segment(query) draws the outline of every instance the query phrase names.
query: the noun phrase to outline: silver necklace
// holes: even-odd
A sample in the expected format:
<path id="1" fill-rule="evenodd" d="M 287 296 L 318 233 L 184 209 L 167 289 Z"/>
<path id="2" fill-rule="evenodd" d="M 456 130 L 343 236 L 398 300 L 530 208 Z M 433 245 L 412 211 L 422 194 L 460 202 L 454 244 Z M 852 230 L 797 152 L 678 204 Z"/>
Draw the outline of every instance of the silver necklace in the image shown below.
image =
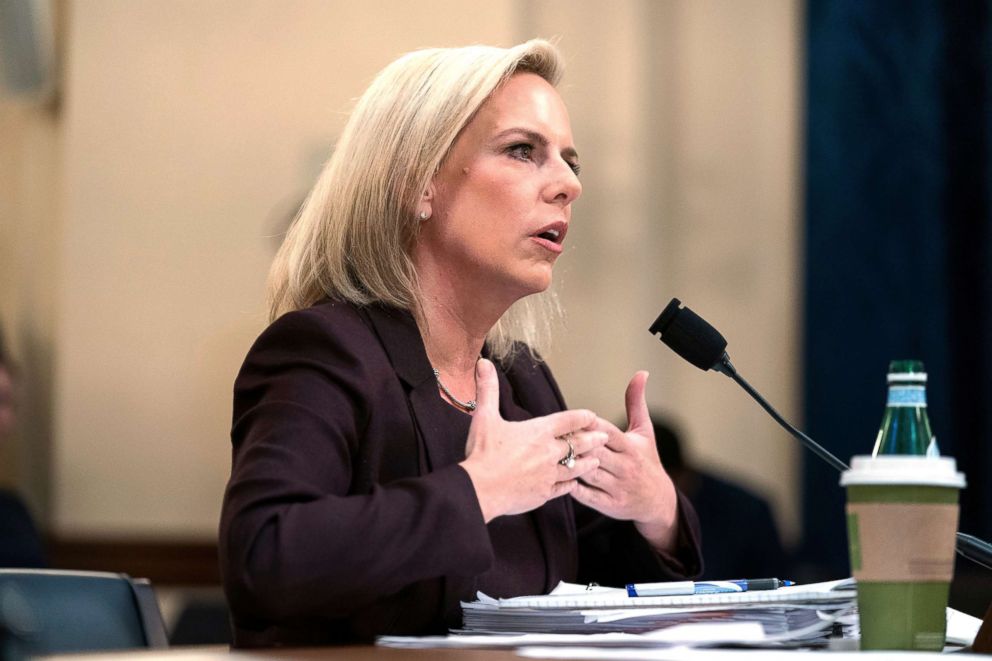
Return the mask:
<path id="1" fill-rule="evenodd" d="M 463 401 L 454 396 L 452 392 L 443 384 L 439 375 L 439 371 L 435 368 L 432 368 L 433 373 L 439 387 L 449 400 L 459 408 L 467 412 L 471 412 L 477 409 L 477 405 L 476 400 Z"/>

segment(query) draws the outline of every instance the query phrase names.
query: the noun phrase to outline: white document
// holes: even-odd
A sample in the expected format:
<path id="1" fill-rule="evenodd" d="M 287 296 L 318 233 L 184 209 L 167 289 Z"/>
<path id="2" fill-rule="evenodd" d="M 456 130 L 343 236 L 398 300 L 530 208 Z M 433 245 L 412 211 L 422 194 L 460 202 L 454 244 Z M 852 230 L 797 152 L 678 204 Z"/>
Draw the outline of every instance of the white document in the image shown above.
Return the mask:
<path id="1" fill-rule="evenodd" d="M 983 620 L 948 607 L 947 612 L 946 643 L 955 645 L 968 646 L 973 644 Z"/>
<path id="2" fill-rule="evenodd" d="M 806 650 L 768 650 L 692 649 L 683 647 L 664 649 L 623 649 L 539 647 L 528 647 L 517 650 L 518 655 L 529 658 L 560 659 L 589 659 L 623 661 L 733 661 L 737 659 L 744 661 L 810 661 L 810 652 Z M 945 655 L 935 652 L 872 652 L 869 657 L 873 661 L 921 661 L 947 659 Z M 865 661 L 866 654 L 858 652 L 828 652 L 820 655 L 829 661 Z"/>
<path id="3" fill-rule="evenodd" d="M 780 636 L 798 631 L 809 632 L 791 639 L 795 643 L 811 644 L 823 639 L 829 633 L 831 617 L 850 609 L 856 597 L 852 581 L 846 580 L 780 588 L 776 590 L 713 594 L 640 597 L 629 598 L 624 589 L 561 583 L 551 594 L 498 599 L 479 593 L 475 602 L 463 603 L 463 634 L 540 634 L 549 633 L 589 635 L 611 633 L 643 634 L 680 625 L 728 624 L 761 624 L 767 636 Z"/>
<path id="4" fill-rule="evenodd" d="M 740 599 L 742 594 L 696 595 L 691 605 L 657 607 L 597 608 L 588 604 L 626 598 L 624 590 L 562 583 L 548 596 L 495 599 L 480 593 L 476 602 L 465 604 L 467 630 L 447 636 L 419 637 L 380 636 L 376 644 L 389 647 L 412 648 L 461 648 L 520 649 L 522 655 L 540 658 L 668 659 L 679 661 L 744 658 L 788 659 L 801 652 L 785 650 L 782 646 L 822 644 L 834 626 L 844 626 L 845 642 L 856 644 L 857 620 L 851 579 L 776 589 L 784 599 L 769 601 L 762 599 Z M 949 645 L 971 645 L 982 621 L 948 607 L 947 641 Z M 905 653 L 872 653 L 875 661 L 906 658 Z M 763 648 L 759 650 L 722 649 L 714 652 L 698 648 L 728 645 Z M 729 603 L 707 604 L 713 596 L 738 598 Z M 571 599 L 583 606 L 577 609 L 562 607 L 560 602 Z M 850 655 L 837 651 L 829 653 L 832 661 L 841 661 Z M 844 595 L 839 601 L 819 599 L 822 594 Z M 802 600 L 809 594 L 818 595 L 812 604 Z M 926 659 L 930 654 L 914 653 L 912 659 Z M 551 604 L 535 608 L 534 603 Z M 657 599 L 650 596 L 637 601 Z M 600 633 L 576 633 L 591 630 Z"/>
<path id="5" fill-rule="evenodd" d="M 519 608 L 524 609 L 621 609 L 655 607 L 721 606 L 751 604 L 784 603 L 810 603 L 841 602 L 854 598 L 856 586 L 851 578 L 833 581 L 784 587 L 773 590 L 767 590 L 726 593 L 641 597 L 629 597 L 625 589 L 617 588 L 589 587 L 562 582 L 548 595 L 526 596 L 495 600 L 479 592 L 478 597 L 480 602 L 496 605 L 501 609 Z"/>
<path id="6" fill-rule="evenodd" d="M 677 625 L 645 634 L 608 633 L 604 634 L 521 634 L 499 635 L 471 635 L 461 634 L 446 636 L 416 637 L 384 636 L 377 638 L 376 644 L 384 647 L 411 648 L 514 648 L 526 646 L 593 646 L 601 648 L 614 647 L 653 647 L 679 645 L 714 645 L 744 642 L 758 643 L 766 639 L 763 628 L 759 623 L 713 623 Z"/>

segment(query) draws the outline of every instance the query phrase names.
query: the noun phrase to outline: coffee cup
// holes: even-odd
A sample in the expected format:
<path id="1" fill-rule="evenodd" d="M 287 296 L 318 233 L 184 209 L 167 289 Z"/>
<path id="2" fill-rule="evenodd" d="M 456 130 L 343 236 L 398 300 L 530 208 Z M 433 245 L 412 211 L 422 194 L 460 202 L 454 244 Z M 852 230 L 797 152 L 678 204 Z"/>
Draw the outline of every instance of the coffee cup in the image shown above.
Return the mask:
<path id="1" fill-rule="evenodd" d="M 840 482 L 847 490 L 847 527 L 852 574 L 857 580 L 862 650 L 940 650 L 944 647 L 949 586 L 953 575 L 959 508 L 959 492 L 965 485 L 964 474 L 957 472 L 954 458 L 892 455 L 853 457 L 850 469 L 842 473 Z"/>

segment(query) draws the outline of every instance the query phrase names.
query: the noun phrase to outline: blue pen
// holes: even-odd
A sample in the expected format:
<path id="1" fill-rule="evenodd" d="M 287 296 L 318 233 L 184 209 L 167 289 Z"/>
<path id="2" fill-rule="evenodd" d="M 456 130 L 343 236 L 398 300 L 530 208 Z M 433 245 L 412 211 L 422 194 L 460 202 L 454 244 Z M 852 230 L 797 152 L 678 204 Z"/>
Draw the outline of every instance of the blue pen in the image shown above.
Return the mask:
<path id="1" fill-rule="evenodd" d="M 795 585 L 794 581 L 772 579 L 743 579 L 724 581 L 708 581 L 704 582 L 682 581 L 639 584 L 627 584 L 626 588 L 629 597 L 690 595 L 728 593 L 762 590 L 772 590 L 788 586 Z"/>

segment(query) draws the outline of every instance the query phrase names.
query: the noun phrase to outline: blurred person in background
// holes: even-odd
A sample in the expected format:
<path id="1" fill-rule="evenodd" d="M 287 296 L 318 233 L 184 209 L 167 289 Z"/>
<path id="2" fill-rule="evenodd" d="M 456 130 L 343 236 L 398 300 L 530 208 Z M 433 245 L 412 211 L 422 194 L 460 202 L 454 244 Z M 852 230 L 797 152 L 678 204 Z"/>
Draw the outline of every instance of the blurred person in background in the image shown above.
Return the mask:
<path id="1" fill-rule="evenodd" d="M 568 116 L 556 87 L 561 71 L 560 55 L 548 41 L 536 40 L 511 48 L 430 49 L 405 55 L 382 71 L 359 101 L 330 160 L 288 233 L 270 272 L 271 323 L 251 348 L 234 386 L 232 474 L 225 494 L 220 529 L 221 564 L 238 646 L 305 645 L 368 640 L 379 634 L 440 634 L 461 625 L 459 600 L 474 600 L 477 590 L 498 597 L 549 592 L 560 580 L 608 583 L 688 579 L 700 571 L 696 517 L 660 464 L 645 401 L 646 372 L 635 374 L 626 393 L 628 424 L 625 432 L 589 411 L 568 410 L 548 367 L 534 352 L 539 331 L 553 319 L 553 308 L 534 296 L 548 289 L 581 185 Z"/>
<path id="2" fill-rule="evenodd" d="M 41 538 L 25 505 L 19 496 L 12 491 L 0 488 L 0 567 L 15 568 L 32 568 L 45 567 L 47 563 Z M 0 330 L 0 446 L 12 438 L 16 423 L 16 370 L 12 360 L 6 350 L 2 330 Z"/>
<path id="3" fill-rule="evenodd" d="M 702 577 L 709 580 L 722 580 L 748 578 L 772 578 L 791 579 L 792 566 L 788 555 L 783 547 L 770 505 L 766 500 L 732 481 L 695 467 L 687 458 L 688 453 L 677 428 L 661 415 L 654 412 L 651 416 L 659 454 L 667 471 L 679 489 L 692 503 L 698 516 L 704 538 L 719 542 L 706 544 L 703 549 L 704 569 Z"/>

